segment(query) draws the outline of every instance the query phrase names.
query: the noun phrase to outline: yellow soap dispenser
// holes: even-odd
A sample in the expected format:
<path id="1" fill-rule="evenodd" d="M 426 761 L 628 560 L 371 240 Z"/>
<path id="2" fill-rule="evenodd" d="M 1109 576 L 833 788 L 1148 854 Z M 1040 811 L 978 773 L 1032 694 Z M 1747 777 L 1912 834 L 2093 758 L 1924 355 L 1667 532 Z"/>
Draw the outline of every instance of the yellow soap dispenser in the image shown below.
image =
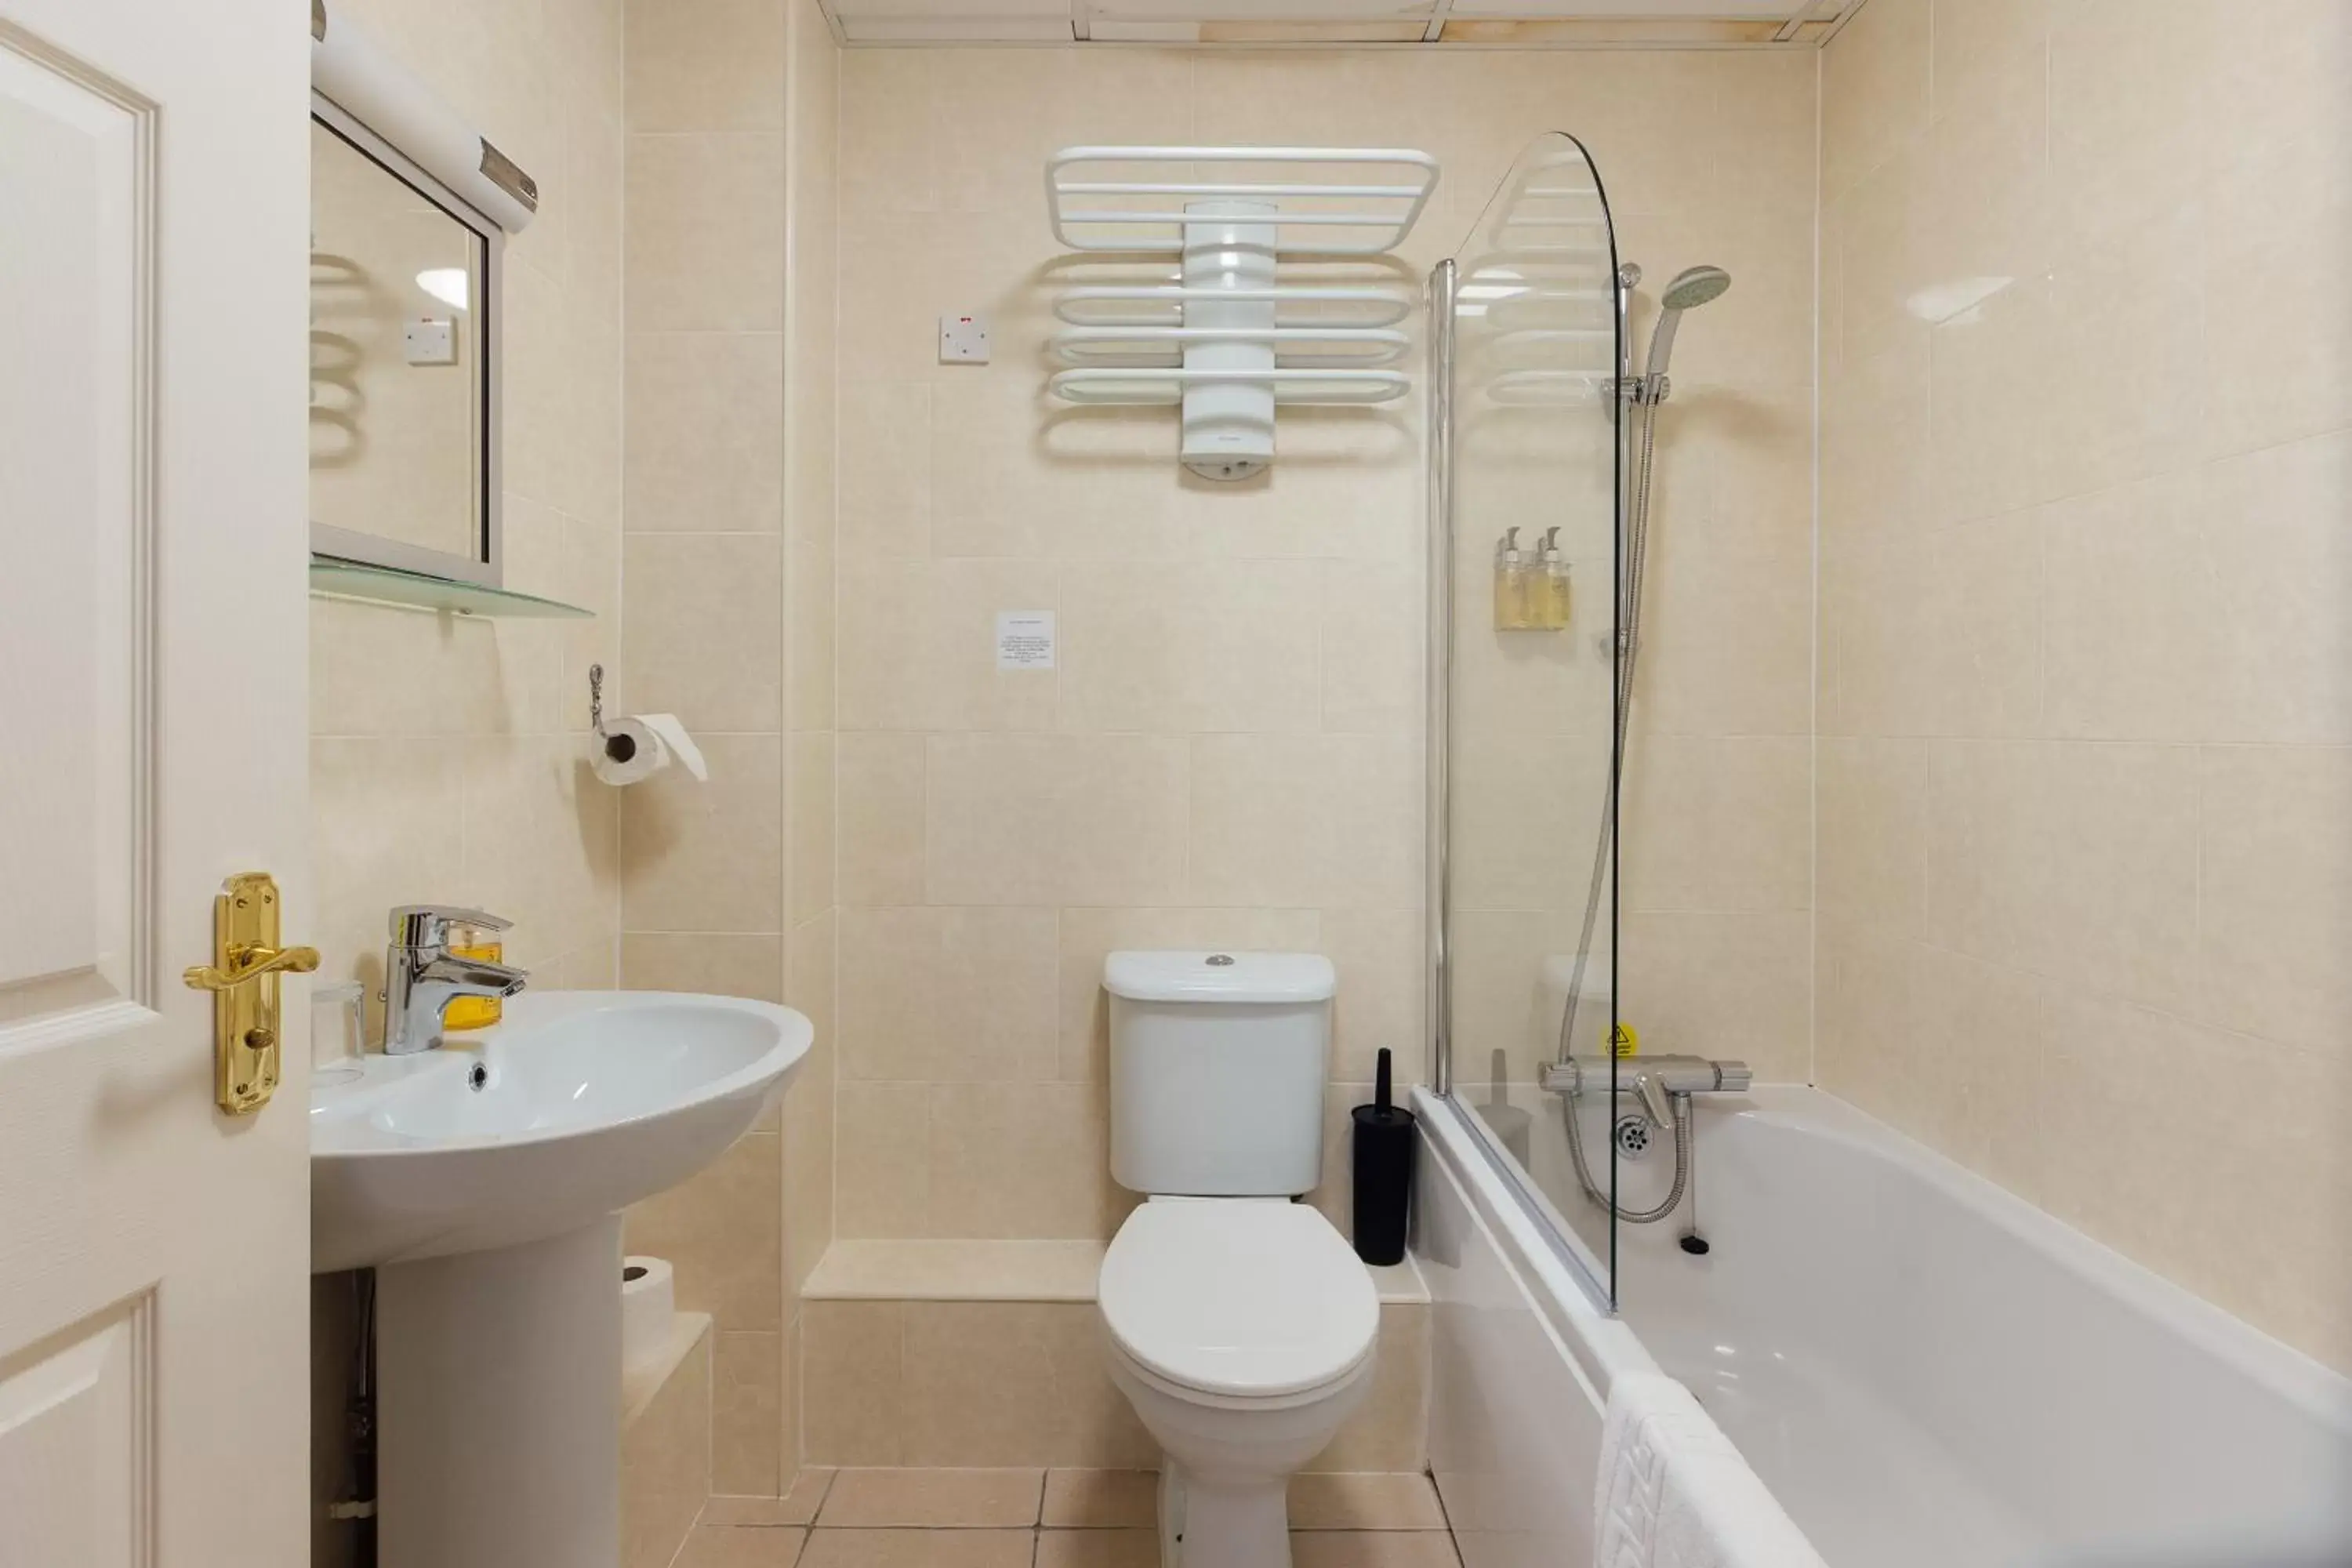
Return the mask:
<path id="1" fill-rule="evenodd" d="M 484 1028 L 501 1021 L 503 1000 L 495 996 L 456 996 L 447 1003 L 443 1015 L 443 1029 L 453 1032 Z M 470 925 L 451 925 L 448 935 L 448 950 L 452 956 L 497 963 L 503 962 L 503 943 L 493 932 Z"/>
<path id="2" fill-rule="evenodd" d="M 1529 597 L 1533 611 L 1529 617 L 1530 623 L 1544 629 L 1559 630 L 1570 626 L 1571 607 L 1570 567 L 1556 541 L 1559 529 L 1556 526 L 1546 531 L 1536 570 L 1532 574 Z"/>
<path id="3" fill-rule="evenodd" d="M 1498 540 L 1496 555 L 1494 587 L 1494 622 L 1497 630 L 1527 629 L 1529 626 L 1529 571 L 1517 542 L 1519 529 L 1514 525 Z"/>

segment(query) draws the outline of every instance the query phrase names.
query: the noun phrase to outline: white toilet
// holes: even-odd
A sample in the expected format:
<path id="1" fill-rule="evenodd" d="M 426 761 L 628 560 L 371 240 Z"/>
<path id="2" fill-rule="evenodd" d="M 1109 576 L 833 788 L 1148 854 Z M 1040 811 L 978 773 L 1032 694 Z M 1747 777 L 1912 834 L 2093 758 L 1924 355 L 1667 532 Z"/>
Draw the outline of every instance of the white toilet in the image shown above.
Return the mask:
<path id="1" fill-rule="evenodd" d="M 1338 1231 L 1314 1208 L 1289 1201 L 1320 1181 L 1333 968 L 1318 954 L 1125 951 L 1108 955 L 1103 982 L 1110 996 L 1111 1163 L 1115 1180 L 1150 1197 L 1120 1227 L 1103 1261 L 1098 1290 L 1111 1374 L 1161 1447 L 1160 1525 L 1162 1568 L 1289 1568 L 1286 1488 L 1291 1476 L 1325 1447 L 1363 1396 L 1372 1376 L 1379 1310 L 1370 1274 Z"/>

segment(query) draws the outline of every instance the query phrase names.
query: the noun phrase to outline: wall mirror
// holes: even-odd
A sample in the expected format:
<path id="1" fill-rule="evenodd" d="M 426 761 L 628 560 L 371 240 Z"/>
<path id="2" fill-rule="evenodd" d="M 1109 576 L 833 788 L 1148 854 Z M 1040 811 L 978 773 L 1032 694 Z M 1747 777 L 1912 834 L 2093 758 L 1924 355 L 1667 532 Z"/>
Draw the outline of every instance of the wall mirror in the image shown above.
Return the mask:
<path id="1" fill-rule="evenodd" d="M 311 542 L 314 554 L 497 587 L 501 582 L 499 451 L 500 226 L 336 103 L 315 91 L 312 98 L 309 450 Z"/>

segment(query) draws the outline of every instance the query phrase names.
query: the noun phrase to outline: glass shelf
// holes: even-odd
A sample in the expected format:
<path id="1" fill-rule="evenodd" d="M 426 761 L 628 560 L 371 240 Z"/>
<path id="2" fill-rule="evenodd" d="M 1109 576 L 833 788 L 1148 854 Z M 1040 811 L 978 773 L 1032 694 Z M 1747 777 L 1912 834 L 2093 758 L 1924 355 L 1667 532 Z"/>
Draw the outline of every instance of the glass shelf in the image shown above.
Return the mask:
<path id="1" fill-rule="evenodd" d="M 370 565 L 314 554 L 310 560 L 309 582 L 310 595 L 483 617 L 578 619 L 593 617 L 593 610 L 519 592 L 479 585 L 399 569 Z"/>

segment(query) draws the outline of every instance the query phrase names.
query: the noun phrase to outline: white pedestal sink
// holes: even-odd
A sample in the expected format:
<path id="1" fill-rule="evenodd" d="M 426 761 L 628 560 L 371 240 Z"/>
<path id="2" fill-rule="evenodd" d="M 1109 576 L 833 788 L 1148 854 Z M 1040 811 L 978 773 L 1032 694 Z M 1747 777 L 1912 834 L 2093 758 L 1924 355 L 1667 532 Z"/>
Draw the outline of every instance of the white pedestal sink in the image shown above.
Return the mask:
<path id="1" fill-rule="evenodd" d="M 751 1125 L 796 1069 L 814 1039 L 809 1020 L 791 1009 L 737 998 L 639 992 L 524 994 L 506 1003 L 504 1023 L 427 1052 L 322 1069 L 311 1098 L 313 1269 L 377 1268 L 378 1538 L 382 1568 L 618 1568 L 620 1209 L 704 1167 Z"/>

